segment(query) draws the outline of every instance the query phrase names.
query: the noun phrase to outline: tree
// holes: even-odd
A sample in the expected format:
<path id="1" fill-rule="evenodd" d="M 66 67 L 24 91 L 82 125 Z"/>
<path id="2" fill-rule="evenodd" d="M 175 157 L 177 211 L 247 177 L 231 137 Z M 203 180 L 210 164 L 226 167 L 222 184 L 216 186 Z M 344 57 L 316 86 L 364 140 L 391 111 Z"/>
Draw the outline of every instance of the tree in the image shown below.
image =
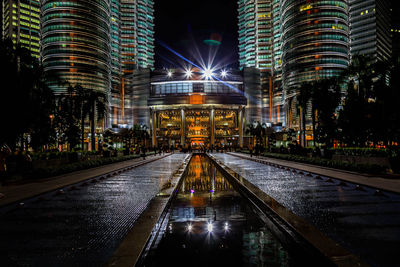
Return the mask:
<path id="1" fill-rule="evenodd" d="M 1 73 L 2 87 L 0 91 L 0 117 L 2 124 L 8 129 L 0 132 L 0 143 L 6 143 L 14 150 L 19 142 L 21 149 L 27 148 L 28 140 L 31 139 L 31 145 L 37 150 L 54 141 L 54 133 L 51 116 L 55 111 L 55 105 L 54 96 L 51 90 L 47 87 L 45 82 L 48 78 L 36 58 L 32 57 L 29 50 L 23 48 L 18 44 L 14 45 L 11 40 L 4 40 L 0 42 L 0 57 L 1 61 L 4 66 Z"/>
<path id="2" fill-rule="evenodd" d="M 263 145 L 263 137 L 266 136 L 266 126 L 261 124 L 260 122 L 255 122 L 257 123 L 248 124 L 246 129 L 245 132 L 247 134 L 251 135 L 258 145 Z"/>
<path id="3" fill-rule="evenodd" d="M 88 95 L 88 97 L 85 103 L 88 107 L 83 109 L 88 111 L 91 128 L 91 146 L 94 151 L 95 149 L 95 144 L 96 126 L 96 122 L 101 122 L 99 121 L 103 120 L 107 113 L 108 101 L 107 96 L 104 92 L 96 90 L 89 90 Z"/>
<path id="4" fill-rule="evenodd" d="M 297 90 L 297 97 L 296 95 L 297 101 L 297 106 L 299 110 L 300 108 L 301 124 L 301 142 L 302 146 L 306 146 L 306 119 L 307 111 L 313 95 L 312 91 L 314 87 L 312 83 L 307 82 L 303 82 Z"/>
<path id="5" fill-rule="evenodd" d="M 81 101 L 76 93 L 76 90 L 73 86 L 69 85 L 67 89 L 67 93 L 60 95 L 58 99 L 57 110 L 55 117 L 55 124 L 57 132 L 58 138 L 58 143 L 63 144 L 68 143 L 70 150 L 74 149 L 79 143 L 80 139 L 80 130 L 81 106 Z"/>

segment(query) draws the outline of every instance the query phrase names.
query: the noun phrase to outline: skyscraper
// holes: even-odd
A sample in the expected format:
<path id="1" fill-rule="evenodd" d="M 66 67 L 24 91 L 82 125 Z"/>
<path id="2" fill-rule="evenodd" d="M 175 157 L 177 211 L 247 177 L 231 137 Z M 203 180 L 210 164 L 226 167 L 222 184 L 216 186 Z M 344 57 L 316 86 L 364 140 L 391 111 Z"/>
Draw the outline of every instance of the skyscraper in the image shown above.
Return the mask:
<path id="1" fill-rule="evenodd" d="M 271 71 L 272 64 L 271 45 L 271 0 L 258 0 L 254 1 L 242 0 L 238 0 L 238 5 L 239 41 L 239 57 L 240 67 L 255 67 L 261 69 L 259 70 Z"/>
<path id="2" fill-rule="evenodd" d="M 289 89 L 298 87 L 302 82 L 313 81 L 338 76 L 349 66 L 349 48 L 348 5 L 346 0 L 329 1 L 283 0 L 281 3 L 281 14 L 282 28 L 281 26 L 283 85 L 287 93 Z M 286 96 L 287 114 L 287 124 L 291 128 L 299 124 L 296 109 L 296 102 L 295 93 Z"/>
<path id="3" fill-rule="evenodd" d="M 11 39 L 14 44 L 18 43 L 31 51 L 32 56 L 39 58 L 40 54 L 40 0 L 4 0 L 2 3 L 2 23 L 3 39 Z"/>
<path id="4" fill-rule="evenodd" d="M 240 68 L 253 67 L 260 70 L 261 100 L 259 104 L 261 109 L 261 122 L 277 122 L 277 117 L 276 110 L 280 110 L 276 106 L 279 102 L 279 90 L 274 90 L 273 63 L 273 27 L 272 4 L 272 0 L 259 0 L 253 1 L 243 0 L 239 0 L 238 5 L 239 46 L 239 58 Z"/>
<path id="5" fill-rule="evenodd" d="M 390 1 L 386 0 L 349 0 L 350 8 L 350 25 L 351 47 L 351 56 L 360 55 L 366 55 L 372 57 L 372 61 L 381 60 L 386 60 L 390 58 L 392 53 L 391 32 L 391 24 Z"/>
<path id="6" fill-rule="evenodd" d="M 78 84 L 88 89 L 99 90 L 108 93 L 110 88 L 110 57 L 111 53 L 110 42 L 110 3 L 106 0 L 93 1 L 73 0 L 66 1 L 44 0 L 42 3 L 42 13 L 41 17 L 42 27 L 42 60 L 45 72 L 56 74 L 60 79 L 73 85 Z M 67 86 L 55 82 L 49 84 L 56 94 L 64 92 Z"/>
<path id="7" fill-rule="evenodd" d="M 151 0 L 112 0 L 111 9 L 112 65 L 112 88 L 110 100 L 110 125 L 115 128 L 122 127 L 128 127 L 133 125 L 133 91 L 132 76 L 135 70 L 140 69 L 153 68 L 154 64 L 154 2 Z"/>

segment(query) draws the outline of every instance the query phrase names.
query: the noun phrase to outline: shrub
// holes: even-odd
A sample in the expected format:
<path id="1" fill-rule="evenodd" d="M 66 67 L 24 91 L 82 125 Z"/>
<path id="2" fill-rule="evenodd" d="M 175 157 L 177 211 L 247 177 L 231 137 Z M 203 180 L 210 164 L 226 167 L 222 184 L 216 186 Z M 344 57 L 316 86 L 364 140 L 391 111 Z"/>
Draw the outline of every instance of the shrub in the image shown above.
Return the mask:
<path id="1" fill-rule="evenodd" d="M 57 167 L 43 168 L 36 169 L 32 171 L 28 176 L 35 179 L 40 178 L 46 178 L 68 173 L 81 170 L 97 167 L 113 163 L 139 158 L 141 155 L 136 155 L 120 156 L 122 157 L 105 158 L 93 160 L 85 161 L 81 161 L 61 166 Z M 155 154 L 151 152 L 147 154 Z"/>
<path id="2" fill-rule="evenodd" d="M 311 164 L 327 167 L 340 169 L 358 172 L 363 172 L 373 174 L 377 174 L 386 172 L 386 167 L 374 164 L 359 164 L 347 162 L 338 161 L 334 161 L 329 159 L 321 158 L 311 158 L 303 156 L 297 155 L 286 154 L 270 153 L 263 153 L 263 156 L 279 159 Z M 245 153 L 250 153 L 247 151 L 241 150 Z"/>

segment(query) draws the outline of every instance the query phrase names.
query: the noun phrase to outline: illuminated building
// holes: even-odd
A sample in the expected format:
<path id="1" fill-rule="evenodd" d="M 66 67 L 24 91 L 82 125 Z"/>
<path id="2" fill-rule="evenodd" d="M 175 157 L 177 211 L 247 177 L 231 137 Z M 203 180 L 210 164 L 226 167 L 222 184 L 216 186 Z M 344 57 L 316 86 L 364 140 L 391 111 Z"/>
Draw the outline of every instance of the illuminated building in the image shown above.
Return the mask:
<path id="1" fill-rule="evenodd" d="M 3 33 L 2 34 L 4 39 L 11 39 L 14 44 L 19 43 L 23 47 L 29 49 L 33 57 L 40 58 L 40 0 L 3 0 L 2 5 L 2 29 Z"/>
<path id="2" fill-rule="evenodd" d="M 351 47 L 351 56 L 360 55 L 366 55 L 372 57 L 372 61 L 390 59 L 392 51 L 391 28 L 391 24 L 390 1 L 384 0 L 349 0 L 350 10 L 350 25 Z"/>
<path id="3" fill-rule="evenodd" d="M 239 57 L 240 67 L 253 67 L 270 71 L 272 66 L 271 52 L 271 0 L 258 0 L 254 1 L 242 0 L 238 0 L 238 5 L 239 41 Z"/>
<path id="4" fill-rule="evenodd" d="M 244 96 L 244 92 L 243 81 L 241 75 L 232 73 L 223 82 L 205 77 L 201 71 L 194 69 L 191 77 L 187 77 L 183 71 L 175 70 L 171 71 L 172 75 L 166 75 L 165 71 L 157 71 L 152 74 L 150 95 L 148 99 L 148 104 L 150 111 L 151 125 L 154 145 L 158 144 L 202 146 L 214 146 L 218 144 L 225 144 L 239 145 L 243 136 L 244 109 L 247 104 L 247 100 Z"/>
<path id="5" fill-rule="evenodd" d="M 253 67 L 260 70 L 260 86 L 262 101 L 261 103 L 262 115 L 260 122 L 269 122 L 275 124 L 284 123 L 282 93 L 279 57 L 280 57 L 279 34 L 279 1 L 275 0 L 258 0 L 254 1 L 242 0 L 238 0 L 238 6 L 239 46 L 239 59 L 240 67 Z"/>
<path id="6" fill-rule="evenodd" d="M 177 69 L 152 71 L 143 69 L 134 71 L 131 83 L 134 94 L 133 115 L 135 124 L 150 125 L 153 145 L 196 146 L 243 146 L 246 122 L 252 122 L 258 120 L 261 115 L 260 105 L 256 105 L 260 95 L 259 84 L 259 70 L 255 68 L 245 68 L 241 71 L 229 70 L 221 70 L 215 71 L 210 69 L 204 70 L 194 68 L 190 70 L 181 70 Z"/>
<path id="7" fill-rule="evenodd" d="M 391 32 L 392 36 L 392 52 L 394 57 L 400 57 L 400 18 L 399 13 L 400 15 L 400 9 L 399 5 L 396 5 L 392 4 L 391 14 L 392 22 Z M 391 1 L 394 2 L 394 1 L 395 0 Z"/>
<path id="8" fill-rule="evenodd" d="M 134 122 L 133 111 L 132 111 L 134 99 L 132 81 L 134 81 L 133 76 L 137 74 L 137 70 L 144 69 L 153 68 L 154 64 L 154 2 L 151 0 L 111 0 L 111 13 L 112 17 L 111 22 L 112 52 L 112 86 L 110 102 L 110 124 L 114 128 L 119 128 L 132 127 Z"/>
<path id="9" fill-rule="evenodd" d="M 281 0 L 281 31 L 282 53 L 282 78 L 284 89 L 290 93 L 289 89 L 298 87 L 301 83 L 314 81 L 320 79 L 331 78 L 339 75 L 349 66 L 349 38 L 348 15 L 348 6 L 347 1 L 343 0 L 333 1 Z M 299 116 L 297 112 L 295 93 L 291 93 L 285 96 L 286 106 L 286 117 L 287 121 L 286 125 L 290 128 L 298 129 L 299 123 Z"/>
<path id="10" fill-rule="evenodd" d="M 57 75 L 61 79 L 73 85 L 78 84 L 87 89 L 99 90 L 108 93 L 110 88 L 110 57 L 111 53 L 110 42 L 110 2 L 106 0 L 92 1 L 72 0 L 68 1 L 44 0 L 42 3 L 42 60 L 45 72 Z M 66 91 L 66 86 L 56 82 L 48 84 L 57 94 Z"/>

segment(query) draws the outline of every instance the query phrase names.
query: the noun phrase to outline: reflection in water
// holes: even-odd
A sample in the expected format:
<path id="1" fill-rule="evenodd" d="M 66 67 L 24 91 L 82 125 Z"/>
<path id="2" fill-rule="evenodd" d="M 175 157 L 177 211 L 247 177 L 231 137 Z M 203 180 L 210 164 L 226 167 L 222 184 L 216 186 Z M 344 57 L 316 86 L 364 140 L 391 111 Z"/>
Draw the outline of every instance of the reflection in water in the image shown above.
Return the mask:
<path id="1" fill-rule="evenodd" d="M 178 195 L 171 205 L 168 226 L 160 242 L 153 247 L 145 261 L 145 266 L 171 265 L 176 266 L 271 266 L 294 266 L 290 256 L 265 226 L 263 222 L 243 198 L 234 190 L 232 186 L 207 158 L 196 154 L 192 159 Z"/>

